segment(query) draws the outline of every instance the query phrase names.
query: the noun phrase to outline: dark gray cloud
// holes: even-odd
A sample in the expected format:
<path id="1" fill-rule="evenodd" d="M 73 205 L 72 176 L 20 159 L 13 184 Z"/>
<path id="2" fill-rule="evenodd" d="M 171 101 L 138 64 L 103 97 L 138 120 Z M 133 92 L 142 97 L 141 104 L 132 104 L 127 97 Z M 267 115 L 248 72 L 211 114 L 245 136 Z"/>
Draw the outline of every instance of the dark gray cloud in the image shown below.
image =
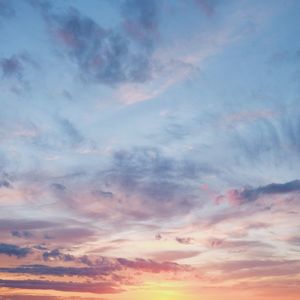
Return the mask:
<path id="1" fill-rule="evenodd" d="M 283 194 L 293 192 L 300 191 L 300 180 L 295 180 L 285 183 L 274 183 L 264 186 L 259 187 L 255 189 L 246 189 L 242 191 L 241 196 L 244 199 L 249 201 L 256 200 L 259 196 L 267 194 Z"/>
<path id="2" fill-rule="evenodd" d="M 226 197 L 229 202 L 236 204 L 240 204 L 252 202 L 265 195 L 272 195 L 285 194 L 295 192 L 300 192 L 300 180 L 296 180 L 285 183 L 274 183 L 256 188 L 245 188 L 241 190 L 235 189 L 228 192 Z M 221 196 L 220 199 L 224 198 L 224 196 Z"/>
<path id="3" fill-rule="evenodd" d="M 22 258 L 27 256 L 31 251 L 31 249 L 30 248 L 22 247 L 16 245 L 10 244 L 1 243 L 0 246 L 0 254 L 2 254 L 10 256 L 14 256 L 18 258 Z"/>

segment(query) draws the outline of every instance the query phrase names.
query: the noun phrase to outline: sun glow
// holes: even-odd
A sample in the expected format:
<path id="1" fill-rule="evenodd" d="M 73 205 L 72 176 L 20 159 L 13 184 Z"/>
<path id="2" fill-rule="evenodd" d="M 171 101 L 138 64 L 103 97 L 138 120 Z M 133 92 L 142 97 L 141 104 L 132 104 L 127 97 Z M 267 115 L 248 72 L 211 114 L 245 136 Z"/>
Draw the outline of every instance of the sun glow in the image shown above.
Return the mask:
<path id="1" fill-rule="evenodd" d="M 188 299 L 184 290 L 183 282 L 173 281 L 146 281 L 140 287 L 131 289 L 118 295 L 113 296 L 112 299 L 121 300 L 131 300 L 136 299 L 151 300 L 155 299 L 156 300 L 186 300 Z"/>
<path id="2" fill-rule="evenodd" d="M 184 298 L 184 293 L 182 292 L 182 288 L 180 283 L 176 282 L 148 282 L 144 284 L 140 293 L 141 297 L 143 294 L 143 299 L 150 300 L 150 299 L 163 300 L 183 300 Z"/>

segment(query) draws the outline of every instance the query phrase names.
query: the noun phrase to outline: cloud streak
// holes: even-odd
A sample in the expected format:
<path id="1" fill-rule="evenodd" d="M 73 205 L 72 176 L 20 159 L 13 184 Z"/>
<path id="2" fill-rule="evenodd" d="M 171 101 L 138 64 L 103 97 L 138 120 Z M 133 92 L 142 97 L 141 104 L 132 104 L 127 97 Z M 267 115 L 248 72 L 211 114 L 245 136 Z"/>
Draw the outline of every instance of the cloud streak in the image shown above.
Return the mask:
<path id="1" fill-rule="evenodd" d="M 38 280 L 4 280 L 0 279 L 0 286 L 5 287 L 17 289 L 40 290 L 46 290 L 65 291 L 85 293 L 108 294 L 117 293 L 121 291 L 115 284 L 111 283 L 101 282 L 89 283 L 67 282 L 50 281 L 44 280 L 46 281 Z"/>

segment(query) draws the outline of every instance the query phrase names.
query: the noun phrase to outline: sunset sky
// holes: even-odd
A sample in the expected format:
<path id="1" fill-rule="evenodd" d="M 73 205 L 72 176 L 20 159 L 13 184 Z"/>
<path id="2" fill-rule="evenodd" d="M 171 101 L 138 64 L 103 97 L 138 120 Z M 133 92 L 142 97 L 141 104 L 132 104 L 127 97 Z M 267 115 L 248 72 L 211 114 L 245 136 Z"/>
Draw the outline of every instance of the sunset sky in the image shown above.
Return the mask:
<path id="1" fill-rule="evenodd" d="M 0 0 L 0 300 L 300 300 L 300 291 L 300 0 L 63 0 Z"/>

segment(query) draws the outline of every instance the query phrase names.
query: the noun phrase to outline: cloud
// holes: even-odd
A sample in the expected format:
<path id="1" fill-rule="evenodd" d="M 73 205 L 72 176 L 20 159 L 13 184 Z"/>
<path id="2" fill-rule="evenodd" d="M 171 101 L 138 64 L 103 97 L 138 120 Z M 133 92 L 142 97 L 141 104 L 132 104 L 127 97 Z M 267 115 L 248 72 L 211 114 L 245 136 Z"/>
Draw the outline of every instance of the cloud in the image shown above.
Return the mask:
<path id="1" fill-rule="evenodd" d="M 239 260 L 232 260 L 234 261 L 229 261 L 222 263 L 219 265 L 220 269 L 224 271 L 225 272 L 234 272 L 242 270 L 255 269 L 264 269 L 276 267 L 282 268 L 281 267 L 300 264 L 298 260 L 243 260 L 237 261 Z"/>
<path id="2" fill-rule="evenodd" d="M 114 194 L 112 192 L 100 190 L 96 190 L 92 191 L 92 194 L 101 199 L 104 198 L 112 199 L 114 196 Z"/>
<path id="3" fill-rule="evenodd" d="M 272 248 L 272 246 L 264 242 L 253 240 L 233 240 L 215 239 L 211 239 L 207 241 L 210 248 L 223 249 L 238 249 L 246 251 L 250 249 L 257 248 Z"/>
<path id="4" fill-rule="evenodd" d="M 84 141 L 84 137 L 82 135 L 75 126 L 74 124 L 67 119 L 63 119 L 59 120 L 59 125 L 61 126 L 62 130 L 62 131 L 69 141 L 71 145 L 75 145 L 80 144 Z"/>
<path id="5" fill-rule="evenodd" d="M 56 191 L 59 192 L 64 192 L 66 190 L 66 186 L 62 185 L 64 184 L 57 183 L 53 183 L 52 185 L 51 183 L 51 188 Z"/>
<path id="6" fill-rule="evenodd" d="M 10 256 L 14 256 L 18 258 L 22 258 L 27 256 L 31 251 L 31 249 L 29 248 L 21 247 L 16 245 L 1 243 L 0 246 L 0 254 L 2 254 Z"/>
<path id="7" fill-rule="evenodd" d="M 56 14 L 52 13 L 51 5 L 39 7 L 42 11 L 46 22 L 58 45 L 62 50 L 66 52 L 71 60 L 76 63 L 80 71 L 81 78 L 86 81 L 113 85 L 128 82 L 144 82 L 150 78 L 152 65 L 151 58 L 154 46 L 154 39 L 150 32 L 155 31 L 154 27 L 156 12 L 156 6 L 154 1 L 151 0 L 147 1 L 126 1 L 122 7 L 122 14 L 125 18 L 124 25 L 125 31 L 112 28 L 103 28 L 91 18 L 83 15 L 75 9 L 69 9 L 65 14 Z M 133 41 L 140 41 L 136 46 L 131 45 Z"/>
<path id="8" fill-rule="evenodd" d="M 212 270 L 215 274 L 219 274 L 212 277 L 215 282 L 244 281 L 241 285 L 243 291 L 247 290 L 247 283 L 245 286 L 245 282 L 261 282 L 263 280 L 267 286 L 276 282 L 275 277 L 279 278 L 284 281 L 290 278 L 293 282 L 299 271 L 300 261 L 296 259 L 287 260 L 287 259 L 241 259 L 237 260 L 230 260 L 211 263 L 202 266 L 202 271 L 209 272 Z M 259 287 L 252 286 L 251 290 L 253 289 L 257 290 Z M 287 285 L 287 281 L 283 284 L 283 285 Z"/>
<path id="9" fill-rule="evenodd" d="M 192 158 L 186 159 L 175 158 L 166 154 L 157 147 L 136 147 L 127 150 L 121 150 L 113 152 L 107 166 L 75 182 L 63 182 L 64 188 L 51 185 L 51 189 L 64 207 L 68 207 L 78 214 L 94 219 L 102 218 L 108 222 L 112 221 L 116 227 L 117 223 L 130 226 L 129 221 L 135 220 L 172 218 L 176 216 L 190 213 L 195 206 L 202 206 L 202 201 L 196 199 L 199 188 L 194 182 L 202 176 L 216 172 L 205 165 L 194 162 Z M 48 236 L 55 237 L 49 230 Z M 75 237 L 79 237 L 79 232 L 75 232 Z M 57 179 L 56 184 L 62 184 Z"/>
<path id="10" fill-rule="evenodd" d="M 193 198 L 193 182 L 204 170 L 191 161 L 185 160 L 179 160 L 166 156 L 157 148 L 146 148 L 136 148 L 126 151 L 118 151 L 113 154 L 111 165 L 109 169 L 101 174 L 106 185 L 114 194 L 116 199 L 120 199 L 125 202 L 132 201 L 136 204 L 133 206 L 126 204 L 126 211 L 122 211 L 135 218 L 152 218 L 178 215 L 187 213 L 194 207 Z"/>
<path id="11" fill-rule="evenodd" d="M 257 199 L 266 195 L 275 195 L 286 194 L 296 192 L 300 192 L 300 180 L 294 180 L 289 182 L 283 183 L 273 183 L 265 186 L 261 186 L 257 188 L 245 188 L 240 190 L 234 189 L 227 191 L 225 196 L 222 195 L 217 198 L 217 201 L 223 201 L 224 199 L 228 200 L 231 204 L 240 205 L 246 203 L 250 203 L 256 201 Z"/>
<path id="12" fill-rule="evenodd" d="M 12 188 L 12 186 L 9 181 L 5 180 L 0 180 L 0 188 L 4 188 L 2 187 L 7 188 Z"/>
<path id="13" fill-rule="evenodd" d="M 0 279 L 0 286 L 4 287 L 13 288 L 27 289 L 34 290 L 48 290 L 65 291 L 87 293 L 104 294 L 108 294 L 120 292 L 121 290 L 117 287 L 115 283 L 111 282 L 92 282 L 94 283 L 88 282 L 84 283 L 74 282 L 66 282 L 39 280 L 5 280 Z"/>
<path id="14" fill-rule="evenodd" d="M 110 266 L 104 267 L 67 267 L 57 266 L 35 265 L 26 265 L 13 268 L 0 268 L 1 272 L 6 273 L 20 274 L 37 275 L 42 275 L 65 276 L 73 276 L 90 277 L 94 277 L 108 275 L 112 272 L 116 270 L 113 266 L 109 267 Z"/>
<path id="15" fill-rule="evenodd" d="M 81 227 L 75 226 L 77 227 L 70 226 L 70 224 L 64 224 L 64 228 L 58 228 L 48 229 L 44 231 L 43 232 L 46 239 L 52 239 L 53 241 L 60 242 L 68 243 L 72 244 L 77 243 L 83 243 L 87 241 L 88 239 L 92 239 L 96 237 L 96 232 L 93 230 L 89 228 Z"/>
<path id="16" fill-rule="evenodd" d="M 202 252 L 193 250 L 189 251 L 171 250 L 167 251 L 161 251 L 155 252 L 150 254 L 153 259 L 160 261 L 175 261 L 183 259 L 191 258 L 197 256 Z"/>
<path id="17" fill-rule="evenodd" d="M 5 300 L 75 300 L 73 297 L 63 297 L 63 298 L 59 296 L 48 296 L 40 295 L 42 296 L 35 295 L 31 295 L 29 291 L 28 294 L 24 295 L 5 295 Z M 90 298 L 77 298 L 76 300 L 81 299 L 84 300 L 93 300 Z M 100 298 L 99 300 L 101 300 Z"/>
<path id="18" fill-rule="evenodd" d="M 50 266 L 37 264 L 33 265 L 24 265 L 16 267 L 4 268 L 0 268 L 0 272 L 7 273 L 19 274 L 42 275 L 69 276 L 94 277 L 101 276 L 108 276 L 108 277 L 121 271 L 131 270 L 149 273 L 160 273 L 165 272 L 169 273 L 184 272 L 190 271 L 190 266 L 178 264 L 174 262 L 166 261 L 161 262 L 148 259 L 137 258 L 135 259 L 120 258 L 104 257 L 98 257 L 92 261 L 87 256 L 75 257 L 70 255 L 67 260 L 65 255 L 56 249 L 50 252 L 44 252 L 47 254 L 43 257 L 48 261 L 51 258 L 58 258 L 66 262 L 81 262 L 89 267 Z M 190 257 L 191 253 L 182 253 L 181 258 Z M 176 254 L 177 259 L 179 254 Z"/>
<path id="19" fill-rule="evenodd" d="M 158 234 L 155 235 L 155 239 L 157 240 L 161 240 L 162 239 L 162 235 L 158 233 Z"/>
<path id="20" fill-rule="evenodd" d="M 11 57 L 7 58 L 2 58 L 0 61 L 0 68 L 2 72 L 2 76 L 6 78 L 12 77 L 16 77 L 19 79 L 21 79 L 23 75 L 23 71 L 24 67 L 23 64 L 22 57 L 18 55 L 12 55 Z"/>
<path id="21" fill-rule="evenodd" d="M 0 222 L 0 230 L 10 230 L 8 231 L 17 230 L 30 230 L 43 229 L 57 227 L 61 227 L 62 225 L 61 223 L 53 221 L 38 220 L 20 219 L 1 219 Z"/>
<path id="22" fill-rule="evenodd" d="M 68 245 L 80 244 L 85 242 L 88 240 L 93 240 L 99 237 L 100 232 L 90 228 L 88 226 L 84 227 L 79 225 L 79 222 L 72 220 L 65 220 L 61 222 L 36 220 L 18 219 L 2 219 L 0 222 L 0 233 L 9 233 L 15 237 L 30 239 L 32 241 L 39 243 L 46 242 L 42 240 L 51 240 L 52 248 L 56 248 L 61 247 L 62 243 L 65 245 L 70 244 Z M 61 198 L 61 195 L 55 195 L 58 196 Z"/>
<path id="23" fill-rule="evenodd" d="M 238 148 L 241 158 L 240 162 L 247 162 L 252 165 L 271 164 L 275 171 L 279 168 L 285 168 L 290 163 L 290 171 L 292 170 L 294 174 L 297 174 L 294 162 L 295 160 L 299 160 L 300 144 L 298 137 L 300 134 L 300 124 L 299 111 L 297 105 L 292 103 L 290 104 L 293 109 L 287 109 L 284 113 L 281 104 L 275 102 L 274 104 L 276 109 L 271 109 L 275 113 L 273 117 L 268 116 L 262 117 L 251 123 L 244 126 L 237 126 L 231 129 L 232 134 L 229 137 L 230 146 Z M 276 164 L 276 170 L 274 167 Z"/>
<path id="24" fill-rule="evenodd" d="M 120 175 L 120 181 L 124 180 L 124 184 L 128 184 L 129 189 L 137 184 L 140 178 L 152 180 L 157 179 L 163 181 L 164 179 L 176 182 L 183 180 L 191 180 L 198 176 L 197 175 L 211 171 L 203 166 L 195 164 L 194 161 L 186 159 L 176 159 L 170 156 L 165 155 L 159 148 L 153 147 L 137 147 L 130 150 L 123 150 L 117 151 L 113 154 L 112 167 L 108 174 L 112 174 L 112 177 Z M 125 177 L 127 173 L 129 177 Z"/>
<path id="25" fill-rule="evenodd" d="M 59 249 L 55 249 L 53 250 L 44 252 L 43 254 L 43 258 L 45 261 L 52 260 L 61 260 L 66 262 L 69 261 L 73 261 L 75 260 L 74 256 L 69 254 L 65 254 L 61 253 Z"/>
<path id="26" fill-rule="evenodd" d="M 129 36 L 144 46 L 146 50 L 150 51 L 153 49 L 155 42 L 159 36 L 158 28 L 159 22 L 159 16 L 158 1 L 154 0 L 125 0 L 121 8 L 122 14 L 124 19 L 123 24 L 125 30 Z"/>
<path id="27" fill-rule="evenodd" d="M 12 232 L 11 230 L 11 235 L 15 237 L 22 238 L 29 238 L 33 236 L 31 232 L 27 231 L 23 231 L 13 230 Z"/>
<path id="28" fill-rule="evenodd" d="M 28 80 L 26 71 L 30 70 L 32 67 L 34 68 L 38 67 L 36 62 L 28 53 L 24 52 L 22 53 L 14 54 L 9 56 L 0 58 L 0 75 L 4 84 L 9 91 L 14 93 L 19 94 L 24 91 L 28 91 L 30 87 L 30 83 Z M 25 129 L 23 127 L 21 131 Z"/>
<path id="29" fill-rule="evenodd" d="M 176 241 L 181 244 L 187 244 L 185 245 L 192 244 L 194 241 L 194 239 L 189 237 L 176 237 Z"/>
<path id="30" fill-rule="evenodd" d="M 220 270 L 230 279 L 258 278 L 265 277 L 290 276 L 296 275 L 300 273 L 299 268 L 300 264 L 299 260 L 243 260 L 239 261 L 229 261 L 224 263 L 219 266 Z"/>
<path id="31" fill-rule="evenodd" d="M 53 300 L 74 299 L 74 298 L 64 298 L 57 296 L 59 297 L 53 296 L 41 296 L 33 295 L 27 294 L 29 295 L 7 295 L 5 296 L 5 300 Z M 87 299 L 85 298 L 85 300 L 89 300 Z"/>
<path id="32" fill-rule="evenodd" d="M 122 266 L 126 268 L 133 269 L 137 271 L 149 272 L 152 273 L 169 272 L 173 272 L 186 271 L 190 270 L 190 267 L 185 265 L 181 265 L 173 262 L 164 262 L 160 263 L 152 260 L 148 260 L 139 258 L 140 259 L 131 260 L 124 258 L 117 258 L 117 262 Z"/>
<path id="33" fill-rule="evenodd" d="M 42 255 L 43 260 L 46 261 L 54 261 L 73 262 L 77 262 L 91 267 L 94 263 L 93 262 L 88 256 L 84 255 L 85 256 L 75 257 L 75 256 L 70 254 L 66 254 L 62 252 L 58 249 L 54 249 L 50 251 L 45 251 Z M 46 250 L 42 248 L 41 248 L 41 250 Z"/>
<path id="34" fill-rule="evenodd" d="M 94 19 L 85 15 L 73 8 L 67 9 L 63 12 L 57 12 L 54 5 L 48 4 L 37 4 L 32 0 L 33 6 L 40 10 L 48 26 L 48 30 L 54 38 L 55 44 L 77 66 L 81 79 L 86 83 L 99 83 L 117 88 L 116 92 L 112 97 L 127 105 L 157 97 L 170 87 L 184 80 L 199 71 L 199 67 L 202 62 L 216 53 L 235 38 L 236 33 L 231 29 L 237 26 L 230 26 L 212 33 L 209 29 L 204 37 L 200 34 L 194 35 L 192 39 L 196 43 L 191 43 L 192 53 L 187 53 L 186 40 L 179 41 L 178 44 L 182 43 L 183 47 L 176 46 L 176 51 L 168 49 L 161 41 L 164 37 L 160 32 L 162 14 L 166 12 L 164 2 L 153 0 L 124 0 L 116 6 L 120 11 L 121 20 L 119 26 L 103 27 Z M 207 15 L 213 15 L 215 11 L 215 2 L 202 0 L 198 1 L 191 0 Z M 187 9 L 194 9 L 193 5 Z"/>
<path id="35" fill-rule="evenodd" d="M 294 237 L 290 237 L 287 241 L 290 245 L 296 246 L 300 246 L 300 236 L 292 236 Z"/>

